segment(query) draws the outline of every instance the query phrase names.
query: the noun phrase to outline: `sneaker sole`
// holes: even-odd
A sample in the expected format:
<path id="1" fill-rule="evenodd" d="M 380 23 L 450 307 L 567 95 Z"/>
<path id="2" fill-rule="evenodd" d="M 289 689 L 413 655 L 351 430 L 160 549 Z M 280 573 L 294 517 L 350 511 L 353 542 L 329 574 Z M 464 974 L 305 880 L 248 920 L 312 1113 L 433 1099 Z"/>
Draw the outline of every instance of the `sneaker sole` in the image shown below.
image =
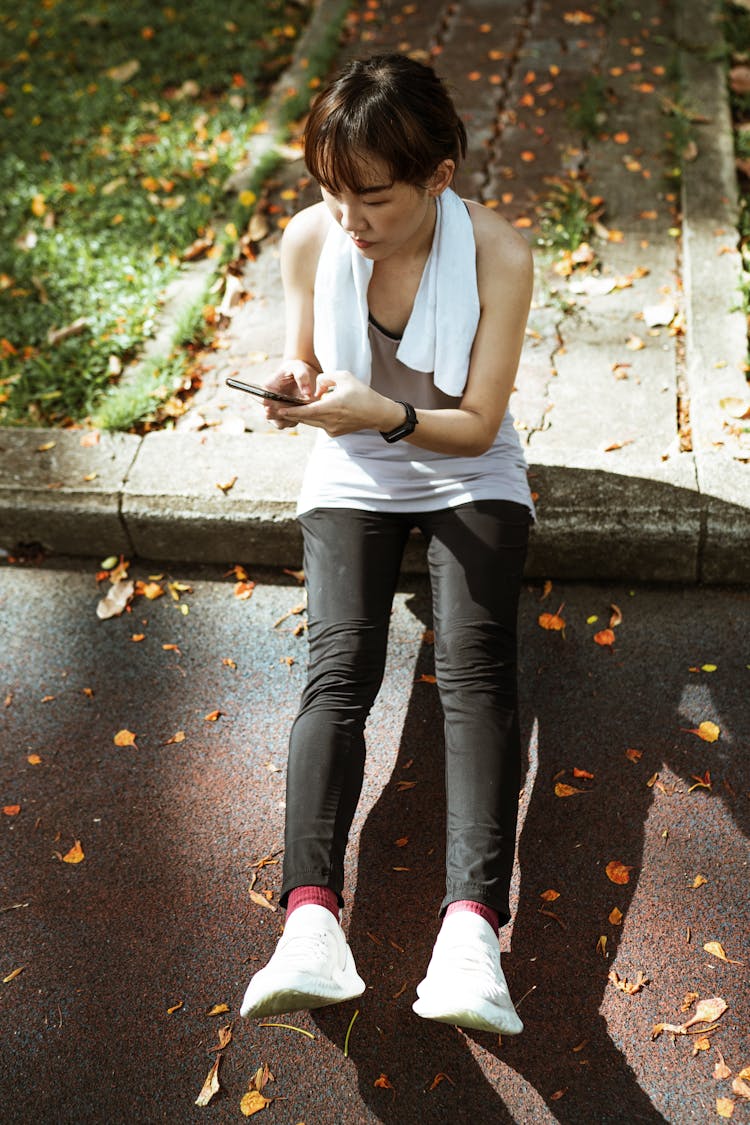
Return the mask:
<path id="1" fill-rule="evenodd" d="M 465 995 L 458 1003 L 450 1004 L 445 1002 L 432 1006 L 420 997 L 412 1006 L 413 1011 L 422 1018 L 476 1030 L 487 1031 L 511 1036 L 520 1034 L 523 1030 L 523 1025 L 520 1019 L 514 1012 L 511 1016 L 502 1009 L 483 1000 L 478 1000 L 475 1005 L 468 1005 Z"/>
<path id="2" fill-rule="evenodd" d="M 366 986 L 360 978 L 358 982 L 349 982 L 338 990 L 332 990 L 321 982 L 309 981 L 300 981 L 295 985 L 287 981 L 276 986 L 271 985 L 252 1003 L 247 1007 L 243 1004 L 240 1012 L 243 1017 L 260 1017 L 302 1010 L 310 1010 L 339 1003 L 358 997 L 364 993 Z"/>

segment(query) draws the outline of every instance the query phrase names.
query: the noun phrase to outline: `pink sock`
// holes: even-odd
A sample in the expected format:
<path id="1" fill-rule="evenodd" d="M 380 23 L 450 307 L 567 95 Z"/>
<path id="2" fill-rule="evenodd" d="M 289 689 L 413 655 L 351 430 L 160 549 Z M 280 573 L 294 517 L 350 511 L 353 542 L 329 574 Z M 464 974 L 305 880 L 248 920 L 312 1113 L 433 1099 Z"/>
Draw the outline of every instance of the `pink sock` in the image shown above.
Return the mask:
<path id="1" fill-rule="evenodd" d="M 300 906 L 311 904 L 319 905 L 328 909 L 339 922 L 339 906 L 337 894 L 327 887 L 308 885 L 298 887 L 290 891 L 287 902 L 287 919 L 291 916 L 292 912 Z"/>
<path id="2" fill-rule="evenodd" d="M 481 903 L 470 900 L 457 900 L 448 905 L 446 912 L 446 916 L 458 911 L 468 911 L 479 915 L 487 921 L 491 926 L 496 936 L 499 934 L 499 913 L 492 908 Z"/>

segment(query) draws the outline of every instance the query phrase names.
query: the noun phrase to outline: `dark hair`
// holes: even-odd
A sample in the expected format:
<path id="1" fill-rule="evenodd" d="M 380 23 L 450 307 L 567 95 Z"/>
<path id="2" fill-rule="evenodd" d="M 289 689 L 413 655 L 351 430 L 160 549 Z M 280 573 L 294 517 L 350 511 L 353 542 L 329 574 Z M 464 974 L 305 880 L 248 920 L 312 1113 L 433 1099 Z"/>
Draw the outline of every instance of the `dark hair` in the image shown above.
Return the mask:
<path id="1" fill-rule="evenodd" d="M 388 164 L 393 180 L 423 186 L 443 160 L 452 159 L 457 165 L 466 152 L 466 132 L 446 88 L 431 67 L 401 54 L 387 54 L 350 62 L 315 100 L 308 119 L 305 135 L 305 158 L 308 169 L 321 186 L 335 194 L 345 188 L 356 191 L 367 185 L 361 182 L 368 155 L 375 156 Z"/>

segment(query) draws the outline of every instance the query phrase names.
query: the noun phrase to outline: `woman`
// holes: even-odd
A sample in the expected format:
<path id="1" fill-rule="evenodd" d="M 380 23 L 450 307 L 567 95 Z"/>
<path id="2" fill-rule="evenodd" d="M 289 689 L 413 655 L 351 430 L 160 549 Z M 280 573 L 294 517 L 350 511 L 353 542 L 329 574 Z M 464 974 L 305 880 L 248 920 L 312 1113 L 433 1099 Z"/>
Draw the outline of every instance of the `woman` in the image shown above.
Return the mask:
<path id="1" fill-rule="evenodd" d="M 514 1035 L 522 1030 L 500 966 L 498 928 L 509 920 L 508 894 L 515 847 L 520 748 L 516 696 L 516 623 L 518 596 L 533 508 L 520 446 L 507 407 L 521 351 L 533 282 L 531 257 L 524 239 L 495 212 L 456 196 L 450 185 L 466 146 L 466 133 L 447 92 L 431 68 L 398 54 L 351 63 L 315 101 L 304 138 L 306 164 L 322 190 L 322 202 L 295 215 L 283 235 L 281 261 L 287 316 L 285 358 L 267 387 L 305 400 L 305 406 L 267 405 L 266 414 L 279 428 L 307 424 L 321 431 L 304 479 L 298 511 L 304 538 L 310 646 L 309 676 L 290 738 L 282 905 L 287 907 L 286 926 L 272 959 L 250 980 L 241 1014 L 256 1016 L 327 1005 L 360 995 L 365 989 L 340 925 L 345 845 L 361 789 L 365 753 L 364 724 L 382 680 L 389 618 L 404 545 L 413 526 L 425 535 L 433 594 L 436 674 L 445 718 L 447 818 L 446 894 L 440 908 L 443 922 L 413 1010 L 425 1018 Z"/>

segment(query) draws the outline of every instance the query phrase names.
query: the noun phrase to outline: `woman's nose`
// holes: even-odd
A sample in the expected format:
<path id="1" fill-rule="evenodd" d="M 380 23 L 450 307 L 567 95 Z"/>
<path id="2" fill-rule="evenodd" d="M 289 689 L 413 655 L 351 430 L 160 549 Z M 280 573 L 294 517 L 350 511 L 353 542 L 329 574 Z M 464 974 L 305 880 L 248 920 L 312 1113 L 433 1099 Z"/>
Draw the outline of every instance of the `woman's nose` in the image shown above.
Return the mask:
<path id="1" fill-rule="evenodd" d="M 340 224 L 345 231 L 349 233 L 356 233 L 360 231 L 363 225 L 361 216 L 359 209 L 345 205 L 341 209 L 341 213 Z"/>

